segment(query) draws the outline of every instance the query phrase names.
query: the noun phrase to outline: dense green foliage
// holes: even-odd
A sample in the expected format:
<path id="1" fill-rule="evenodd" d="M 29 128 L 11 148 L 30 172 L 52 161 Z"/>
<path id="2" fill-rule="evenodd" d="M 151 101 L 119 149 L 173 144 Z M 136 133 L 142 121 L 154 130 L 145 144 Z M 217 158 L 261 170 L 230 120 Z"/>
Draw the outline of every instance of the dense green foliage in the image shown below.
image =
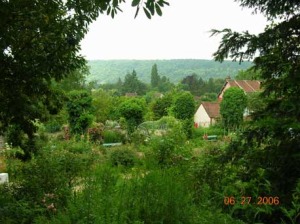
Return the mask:
<path id="1" fill-rule="evenodd" d="M 175 118 L 183 120 L 187 119 L 191 119 L 193 117 L 195 110 L 195 105 L 193 96 L 188 92 L 181 92 L 183 93 L 178 93 L 174 100 L 174 104 L 172 108 L 172 112 L 173 112 Z"/>
<path id="2" fill-rule="evenodd" d="M 113 107 L 116 100 L 113 97 L 113 92 L 111 91 L 104 91 L 103 89 L 99 89 L 92 92 L 92 100 L 93 98 L 92 104 L 96 121 L 104 123 L 106 120 L 110 120 L 111 118 L 110 116 L 112 115 Z"/>
<path id="3" fill-rule="evenodd" d="M 93 119 L 93 115 L 91 114 L 92 104 L 92 99 L 90 95 L 87 91 L 78 91 L 74 90 L 69 93 L 68 98 L 67 104 L 68 120 L 70 125 L 70 129 L 71 133 L 76 134 L 84 134 L 91 123 L 92 123 Z"/>
<path id="4" fill-rule="evenodd" d="M 244 70 L 239 71 L 237 75 L 235 76 L 235 80 L 259 80 L 261 79 L 261 75 L 259 71 L 260 70 L 257 70 L 253 68 L 248 68 L 250 69 Z"/>
<path id="5" fill-rule="evenodd" d="M 183 121 L 185 132 L 188 137 L 191 137 L 192 133 L 193 122 L 193 118 L 195 111 L 195 103 L 193 95 L 189 92 L 181 92 L 175 97 L 174 102 L 172 106 L 172 113 L 174 117 Z"/>
<path id="6" fill-rule="evenodd" d="M 176 60 L 110 60 L 100 61 L 102 60 L 89 61 L 88 64 L 90 67 L 90 74 L 88 77 L 88 81 L 95 81 L 99 83 L 112 83 L 117 82 L 119 78 L 123 79 L 129 70 L 135 69 L 140 80 L 146 83 L 151 83 L 151 69 L 154 64 L 156 64 L 158 69 L 158 74 L 162 77 L 164 76 L 172 82 L 179 82 L 188 75 L 197 74 L 204 80 L 211 78 L 225 78 L 229 75 L 233 77 L 238 74 L 239 70 L 245 70 L 251 66 L 251 62 L 246 62 L 240 65 L 239 63 L 235 62 L 226 61 L 221 64 L 210 60 L 200 60 L 194 59 L 192 60 L 186 59 Z"/>
<path id="7" fill-rule="evenodd" d="M 156 120 L 157 120 L 163 117 L 163 116 L 167 116 L 169 112 L 169 108 L 170 109 L 173 102 L 173 96 L 169 93 L 164 96 L 153 101 L 153 102 L 151 105 L 151 109 L 153 113 L 153 119 Z"/>
<path id="8" fill-rule="evenodd" d="M 247 32 L 241 34 L 225 29 L 221 45 L 215 55 L 221 61 L 229 56 L 242 60 L 254 57 L 254 70 L 239 73 L 239 78 L 261 78 L 263 83 L 263 92 L 247 96 L 251 120 L 243 123 L 243 129 L 228 133 L 218 126 L 192 129 L 191 119 L 195 111 L 193 93 L 212 98 L 219 79 L 204 81 L 208 88 L 202 93 L 197 92 L 204 80 L 191 73 L 176 86 L 171 86 L 166 76 L 156 76 L 163 84 L 165 95 L 154 96 L 163 86 L 151 86 L 140 82 L 136 73 L 129 74 L 123 83 L 121 79 L 108 91 L 99 88 L 91 93 L 83 81 L 83 72 L 78 69 L 84 61 L 76 54 L 87 25 L 104 11 L 114 17 L 121 1 L 43 1 L 26 2 L 14 0 L 1 2 L 0 11 L 4 16 L 0 23 L 1 66 L 0 99 L 0 130 L 6 130 L 6 143 L 0 151 L 0 171 L 9 173 L 9 184 L 0 184 L 0 223 L 97 223 L 161 223 L 242 224 L 246 223 L 283 224 L 298 224 L 300 220 L 300 125 L 299 34 L 299 1 L 255 0 L 239 0 L 242 6 L 262 11 L 272 23 L 262 34 L 251 35 Z M 246 95 L 240 89 L 230 88 L 225 92 L 222 104 L 240 106 L 239 115 L 222 105 L 222 115 L 235 116 L 234 121 L 241 121 L 241 114 L 246 104 Z M 72 133 L 86 134 L 86 128 L 91 127 L 92 113 L 105 124 L 92 124 L 101 132 L 97 142 L 90 138 L 66 138 L 58 126 L 69 123 Z M 169 4 L 162 0 L 132 0 L 132 6 L 143 9 L 149 19 L 154 14 L 162 15 L 161 7 Z M 129 86 L 133 83 L 148 87 L 152 91 L 133 98 L 125 97 L 115 88 Z M 115 148 L 104 148 L 103 143 L 120 142 L 124 144 Z M 217 135 L 216 141 L 207 141 L 202 135 Z M 35 152 L 27 161 L 20 161 L 20 156 Z M 61 110 L 64 92 L 68 97 L 66 107 Z M 15 86 L 15 92 L 11 92 L 11 86 Z M 47 123 L 45 117 L 51 118 Z"/>
<path id="9" fill-rule="evenodd" d="M 226 129 L 237 130 L 242 123 L 244 114 L 247 104 L 247 98 L 244 92 L 244 91 L 237 87 L 231 87 L 225 91 L 222 102 L 220 104 L 220 112 L 222 119 L 223 124 Z"/>
<path id="10" fill-rule="evenodd" d="M 153 88 L 158 87 L 160 80 L 160 76 L 158 74 L 157 66 L 155 63 L 152 67 L 151 74 L 151 87 Z"/>
<path id="11" fill-rule="evenodd" d="M 198 78 L 198 75 L 194 74 L 187 76 L 186 77 L 182 79 L 181 84 L 183 84 L 183 89 L 187 91 L 190 91 L 193 95 L 198 96 L 202 96 L 206 93 L 210 94 L 213 93 L 219 93 L 219 92 L 221 88 L 224 84 L 225 80 L 223 79 L 217 78 L 219 79 L 210 78 L 206 81 L 201 78 L 202 77 Z"/>
<path id="12" fill-rule="evenodd" d="M 29 1 L 16 0 L 12 1 L 0 1 L 0 13 L 2 16 L 0 23 L 0 65 L 0 132 L 6 131 L 7 127 L 11 125 L 18 125 L 32 143 L 36 129 L 32 122 L 36 119 L 46 119 L 47 115 L 58 112 L 60 93 L 53 85 L 53 81 L 59 81 L 84 65 L 85 61 L 83 57 L 78 54 L 80 50 L 80 42 L 84 37 L 88 29 L 88 25 L 94 21 L 98 17 L 100 13 L 106 13 L 114 17 L 117 12 L 121 10 L 119 6 L 124 0 L 115 0 L 87 1 L 81 2 L 73 0 L 61 1 L 45 1 L 41 0 L 35 1 Z M 137 16 L 140 6 L 144 11 L 148 18 L 156 14 L 162 15 L 161 8 L 170 3 L 160 0 L 147 0 L 145 3 L 138 0 L 132 0 L 132 6 L 137 8 Z M 12 91 L 11 87 L 15 87 Z"/>
<path id="13" fill-rule="evenodd" d="M 300 1 L 250 0 L 239 0 L 242 6 L 252 8 L 265 14 L 271 23 L 263 32 L 257 35 L 250 34 L 250 32 L 238 33 L 228 29 L 221 31 L 213 31 L 213 34 L 223 34 L 223 38 L 218 50 L 215 54 L 215 58 L 221 61 L 228 57 L 241 61 L 254 58 L 254 69 L 258 70 L 263 81 L 263 91 L 261 95 L 265 98 L 266 105 L 262 107 L 252 115 L 252 121 L 238 142 L 232 143 L 231 148 L 234 155 L 228 155 L 229 159 L 237 159 L 234 163 L 247 168 L 247 176 L 246 181 L 249 183 L 258 180 L 257 172 L 259 167 L 261 168 L 262 177 L 269 183 L 269 190 L 274 195 L 278 195 L 282 198 L 282 203 L 295 212 L 293 217 L 286 222 L 295 223 L 299 222 L 299 208 L 299 201 L 292 201 L 293 197 L 293 189 L 296 189 L 299 180 L 300 169 L 298 164 L 300 164 L 300 134 L 299 117 L 300 106 L 299 99 L 300 91 L 299 87 L 300 83 L 299 75 L 300 67 L 300 42 L 299 38 L 300 20 L 299 9 L 300 5 Z M 275 208 L 270 211 L 265 210 L 261 215 L 260 219 L 267 223 L 276 223 L 285 212 Z M 282 219 L 284 222 L 288 219 Z M 242 172 L 245 176 L 246 172 Z"/>
<path id="14" fill-rule="evenodd" d="M 123 95 L 127 93 L 135 93 L 139 95 L 142 95 L 146 93 L 147 88 L 146 84 L 145 84 L 138 79 L 137 74 L 134 69 L 133 71 L 130 75 L 129 73 L 125 76 L 124 81 L 121 87 L 122 89 L 122 93 Z"/>
<path id="15" fill-rule="evenodd" d="M 125 118 L 127 126 L 127 129 L 129 133 L 132 133 L 137 126 L 141 123 L 142 123 L 145 109 L 145 102 L 141 99 L 137 99 L 133 98 L 135 99 L 129 99 L 125 101 L 121 104 L 119 106 L 119 112 L 122 117 Z"/>
<path id="16" fill-rule="evenodd" d="M 7 170 L 10 174 L 11 185 L 0 185 L 0 223 L 72 223 L 76 222 L 91 223 L 139 223 L 143 222 L 152 223 L 160 222 L 165 223 L 208 223 L 212 220 L 216 223 L 243 223 L 236 220 L 218 210 L 213 211 L 214 207 L 209 207 L 198 204 L 195 199 L 201 186 L 196 185 L 194 173 L 195 158 L 191 160 L 192 154 L 185 144 L 185 138 L 181 123 L 172 117 L 161 119 L 162 123 L 167 124 L 168 130 L 163 136 L 157 136 L 151 139 L 147 147 L 140 143 L 134 148 L 127 145 L 107 150 L 98 145 L 93 145 L 84 142 L 62 141 L 53 140 L 49 141 L 40 140 L 40 145 L 44 145 L 38 153 L 35 158 L 26 163 L 21 162 L 15 158 L 12 149 L 6 149 L 5 154 Z"/>

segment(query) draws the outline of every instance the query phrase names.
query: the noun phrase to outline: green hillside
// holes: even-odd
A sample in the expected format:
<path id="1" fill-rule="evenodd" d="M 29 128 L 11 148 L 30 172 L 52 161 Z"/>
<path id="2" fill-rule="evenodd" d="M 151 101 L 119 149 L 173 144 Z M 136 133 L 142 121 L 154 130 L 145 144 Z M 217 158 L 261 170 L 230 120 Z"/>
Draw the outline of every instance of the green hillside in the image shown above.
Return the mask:
<path id="1" fill-rule="evenodd" d="M 224 78 L 229 75 L 233 77 L 237 74 L 239 70 L 243 70 L 248 68 L 251 66 L 251 62 L 243 62 L 241 65 L 237 62 L 226 61 L 222 63 L 216 62 L 212 60 L 186 59 L 178 59 L 174 60 L 98 60 L 88 61 L 88 65 L 90 66 L 90 74 L 88 77 L 88 81 L 95 81 L 99 83 L 109 83 L 116 82 L 119 77 L 123 80 L 126 74 L 130 72 L 134 69 L 137 73 L 138 76 L 141 81 L 149 83 L 152 65 L 156 63 L 158 67 L 159 76 L 165 76 L 173 82 L 178 82 L 188 75 L 195 73 L 200 77 L 207 79 L 211 77 L 216 78 Z"/>

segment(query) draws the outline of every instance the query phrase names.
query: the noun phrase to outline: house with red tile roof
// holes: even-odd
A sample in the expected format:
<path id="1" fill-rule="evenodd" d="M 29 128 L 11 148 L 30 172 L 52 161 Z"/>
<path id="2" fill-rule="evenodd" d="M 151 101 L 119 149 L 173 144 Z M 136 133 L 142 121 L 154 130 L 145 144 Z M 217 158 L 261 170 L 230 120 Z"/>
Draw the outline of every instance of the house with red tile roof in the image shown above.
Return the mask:
<path id="1" fill-rule="evenodd" d="M 227 79 L 220 92 L 218 95 L 218 100 L 219 102 L 222 100 L 224 93 L 228 88 L 233 87 L 237 87 L 243 90 L 245 93 L 246 94 L 260 91 L 260 88 L 261 82 L 257 80 L 235 80 Z"/>
<path id="2" fill-rule="evenodd" d="M 248 94 L 260 91 L 260 85 L 261 85 L 260 81 L 256 80 L 235 80 L 227 79 L 220 92 L 218 95 L 218 102 L 213 102 L 215 103 L 209 102 L 202 102 L 199 107 L 194 116 L 194 123 L 195 127 L 208 127 L 216 123 L 216 122 L 220 117 L 220 102 L 222 101 L 224 93 L 228 88 L 233 87 L 237 87 L 241 89 L 246 93 L 244 94 Z M 246 108 L 244 115 L 244 116 L 248 116 L 249 112 Z"/>
<path id="3" fill-rule="evenodd" d="M 194 123 L 195 127 L 208 127 L 216 123 L 217 121 L 220 116 L 220 104 L 217 102 L 202 102 L 195 114 L 194 117 Z"/>

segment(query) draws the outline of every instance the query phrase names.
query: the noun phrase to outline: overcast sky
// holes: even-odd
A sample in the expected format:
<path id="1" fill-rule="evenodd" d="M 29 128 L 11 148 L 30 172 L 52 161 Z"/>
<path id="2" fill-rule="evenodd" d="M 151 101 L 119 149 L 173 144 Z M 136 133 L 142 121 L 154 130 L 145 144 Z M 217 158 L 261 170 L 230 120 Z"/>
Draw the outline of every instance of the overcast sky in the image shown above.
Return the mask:
<path id="1" fill-rule="evenodd" d="M 130 1 L 121 6 L 123 13 L 119 12 L 113 20 L 110 16 L 102 15 L 89 27 L 89 31 L 82 43 L 82 49 L 81 54 L 85 56 L 87 60 L 104 59 L 212 59 L 212 54 L 216 51 L 221 37 L 210 37 L 210 29 L 217 29 L 230 28 L 236 31 L 243 31 L 248 30 L 252 33 L 258 33 L 262 31 L 267 23 L 265 18 L 261 15 L 253 15 L 251 10 L 246 8 L 242 9 L 234 0 L 169 0 L 170 6 L 163 7 L 163 17 L 157 15 L 150 20 L 148 20 L 141 9 L 138 17 L 134 20 L 135 8 L 130 7 Z"/>

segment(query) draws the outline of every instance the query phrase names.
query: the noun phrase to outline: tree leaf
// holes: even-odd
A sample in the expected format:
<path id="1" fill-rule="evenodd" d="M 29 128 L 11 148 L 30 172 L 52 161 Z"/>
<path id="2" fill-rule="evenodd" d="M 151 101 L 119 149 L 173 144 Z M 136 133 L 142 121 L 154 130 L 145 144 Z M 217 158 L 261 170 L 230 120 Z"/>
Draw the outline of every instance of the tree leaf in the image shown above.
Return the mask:
<path id="1" fill-rule="evenodd" d="M 135 15 L 134 19 L 135 18 L 136 18 L 139 12 L 140 7 L 138 5 Z"/>
<path id="2" fill-rule="evenodd" d="M 114 18 L 115 14 L 115 12 L 116 11 L 112 10 L 111 15 L 112 18 Z"/>
<path id="3" fill-rule="evenodd" d="M 132 8 L 133 7 L 137 6 L 140 2 L 140 0 L 133 0 L 131 6 L 132 4 Z"/>
<path id="4" fill-rule="evenodd" d="M 151 19 L 151 15 L 149 11 L 148 12 L 147 8 L 143 7 L 145 8 L 143 8 L 146 15 L 148 19 Z"/>
<path id="5" fill-rule="evenodd" d="M 152 17 L 155 13 L 155 7 L 153 2 L 149 2 L 147 5 L 147 8 L 150 10 Z"/>
<path id="6" fill-rule="evenodd" d="M 118 6 L 117 5 L 116 9 L 121 12 L 123 12 L 121 8 Z"/>
<path id="7" fill-rule="evenodd" d="M 111 6 L 109 6 L 107 10 L 107 15 L 109 15 L 111 11 Z"/>
<path id="8" fill-rule="evenodd" d="M 163 7 L 164 5 L 163 0 L 160 0 L 156 3 L 160 6 Z"/>
<path id="9" fill-rule="evenodd" d="M 163 2 L 164 4 L 170 6 L 170 4 L 168 2 L 164 1 Z"/>
<path id="10" fill-rule="evenodd" d="M 160 16 L 162 16 L 162 12 L 159 5 L 157 4 L 155 4 L 156 13 Z"/>
<path id="11" fill-rule="evenodd" d="M 118 5 L 118 0 L 113 0 L 113 7 L 117 7 Z"/>

